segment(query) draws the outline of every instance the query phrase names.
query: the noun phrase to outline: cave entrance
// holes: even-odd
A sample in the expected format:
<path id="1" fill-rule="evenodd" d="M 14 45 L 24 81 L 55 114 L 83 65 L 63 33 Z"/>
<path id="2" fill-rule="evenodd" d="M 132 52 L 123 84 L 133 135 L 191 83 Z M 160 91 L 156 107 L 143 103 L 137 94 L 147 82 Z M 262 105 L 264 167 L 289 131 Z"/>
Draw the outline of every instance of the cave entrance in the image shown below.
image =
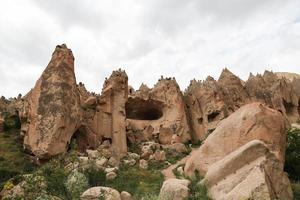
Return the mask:
<path id="1" fill-rule="evenodd" d="M 209 123 L 214 121 L 218 120 L 218 119 L 220 112 L 219 111 L 215 111 L 211 113 L 207 116 L 208 120 Z"/>
<path id="2" fill-rule="evenodd" d="M 69 146 L 69 150 L 71 149 L 75 149 L 79 151 L 80 152 L 85 152 L 87 148 L 88 150 L 89 148 L 89 141 L 87 135 L 87 131 L 85 127 L 83 126 L 77 129 L 77 130 L 73 135 L 70 142 Z"/>
<path id="3" fill-rule="evenodd" d="M 287 116 L 288 115 L 293 114 L 294 109 L 294 105 L 292 103 L 288 102 L 287 102 L 283 99 L 284 108 L 285 108 Z"/>
<path id="4" fill-rule="evenodd" d="M 155 120 L 160 119 L 163 115 L 163 110 L 162 112 L 163 104 L 163 103 L 159 101 L 153 100 L 146 100 L 139 98 L 129 98 L 125 106 L 126 114 L 126 118 L 130 119 L 139 120 Z"/>

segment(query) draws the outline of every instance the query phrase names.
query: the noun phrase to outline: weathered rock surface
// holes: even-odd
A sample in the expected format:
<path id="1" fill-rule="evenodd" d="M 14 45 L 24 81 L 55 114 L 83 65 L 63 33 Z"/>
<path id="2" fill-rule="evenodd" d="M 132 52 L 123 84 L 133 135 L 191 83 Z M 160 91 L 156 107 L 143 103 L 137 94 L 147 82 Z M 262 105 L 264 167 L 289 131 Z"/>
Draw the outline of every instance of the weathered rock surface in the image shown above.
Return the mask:
<path id="1" fill-rule="evenodd" d="M 66 47 L 66 45 L 58 45 L 53 54 L 50 62 L 28 97 L 28 105 L 29 103 L 28 114 L 26 124 L 23 124 L 27 129 L 24 134 L 24 146 L 39 158 L 47 158 L 61 153 L 65 151 L 72 136 L 79 126 L 81 121 L 81 113 L 79 96 L 76 84 L 76 80 L 74 72 L 74 58 L 71 50 Z"/>
<path id="2" fill-rule="evenodd" d="M 253 140 L 227 155 L 222 159 L 216 162 L 210 166 L 203 181 L 206 185 L 209 191 L 209 196 L 215 200 L 228 200 L 247 199 L 266 200 L 279 199 L 292 200 L 293 196 L 289 180 L 286 173 L 283 170 L 283 164 L 272 154 L 264 143 L 258 140 Z"/>
<path id="3" fill-rule="evenodd" d="M 185 174 L 191 176 L 195 170 L 199 171 L 201 175 L 205 174 L 211 165 L 221 159 L 228 154 L 233 151 L 252 140 L 258 139 L 266 143 L 267 146 L 283 164 L 284 158 L 286 142 L 286 132 L 287 124 L 283 115 L 277 111 L 269 108 L 260 103 L 252 103 L 244 106 L 239 109 L 227 118 L 220 122 L 218 126 L 207 138 L 198 150 L 194 151 L 191 156 L 187 161 L 185 168 Z"/>
<path id="4" fill-rule="evenodd" d="M 190 132 L 188 124 L 184 99 L 179 87 L 175 79 L 167 78 L 161 78 L 155 86 L 151 90 L 145 85 L 141 85 L 140 90 L 134 91 L 131 87 L 129 90 L 129 98 L 126 104 L 126 112 L 128 136 L 129 140 L 133 142 L 147 141 L 158 137 L 160 143 L 165 144 L 170 144 L 174 142 L 185 142 L 191 139 L 190 136 Z"/>
<path id="5" fill-rule="evenodd" d="M 159 199 L 162 200 L 183 200 L 188 197 L 189 193 L 189 189 L 188 187 L 190 183 L 190 181 L 189 180 L 181 179 L 176 179 L 172 178 L 165 181 L 164 182 L 160 191 Z"/>
<path id="6" fill-rule="evenodd" d="M 224 69 L 218 81 L 214 80 L 212 77 L 208 77 L 205 81 L 197 81 L 193 80 L 187 89 L 184 94 L 189 116 L 193 138 L 197 140 L 202 140 L 217 127 L 218 123 L 242 106 L 249 103 L 258 101 L 266 104 L 272 108 L 280 111 L 289 118 L 290 123 L 296 122 L 300 117 L 299 103 L 300 95 L 300 90 L 298 86 L 300 85 L 300 79 L 294 79 L 293 82 L 281 76 L 277 76 L 275 73 L 267 71 L 262 75 L 255 76 L 251 74 L 248 80 L 244 82 L 227 69 Z"/>
<path id="7" fill-rule="evenodd" d="M 106 200 L 121 200 L 121 198 L 120 194 L 117 190 L 107 187 L 92 187 L 85 191 L 81 196 L 81 200 L 98 200 L 102 198 Z"/>

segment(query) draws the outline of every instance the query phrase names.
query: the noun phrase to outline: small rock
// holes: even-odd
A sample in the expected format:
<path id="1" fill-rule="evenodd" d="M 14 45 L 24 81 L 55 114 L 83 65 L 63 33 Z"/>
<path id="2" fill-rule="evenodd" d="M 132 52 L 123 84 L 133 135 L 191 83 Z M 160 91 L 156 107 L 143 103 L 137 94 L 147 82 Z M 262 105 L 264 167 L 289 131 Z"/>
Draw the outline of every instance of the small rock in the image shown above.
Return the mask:
<path id="1" fill-rule="evenodd" d="M 159 199 L 168 200 L 183 200 L 189 196 L 189 190 L 188 186 L 190 183 L 190 181 L 189 180 L 181 179 L 176 179 L 172 178 L 165 181 L 164 182 L 162 187 L 160 191 Z"/>
<path id="2" fill-rule="evenodd" d="M 108 140 L 104 140 L 101 145 L 105 148 L 109 148 L 111 145 L 110 141 Z"/>
<path id="3" fill-rule="evenodd" d="M 108 180 L 112 180 L 116 178 L 117 176 L 118 175 L 114 172 L 110 172 L 106 174 L 106 179 Z"/>
<path id="4" fill-rule="evenodd" d="M 140 159 L 140 155 L 139 155 L 135 153 L 128 152 L 128 157 L 135 160 L 139 160 Z"/>
<path id="5" fill-rule="evenodd" d="M 108 164 L 108 159 L 104 157 L 99 158 L 101 159 L 97 159 L 95 163 L 97 167 L 101 167 L 106 166 L 107 162 Z"/>
<path id="6" fill-rule="evenodd" d="M 121 194 L 121 200 L 132 200 L 132 195 L 129 193 L 125 191 L 122 191 Z"/>
<path id="7" fill-rule="evenodd" d="M 108 159 L 112 156 L 112 154 L 111 150 L 107 149 L 101 149 L 100 152 L 101 155 Z"/>
<path id="8" fill-rule="evenodd" d="M 148 162 L 146 160 L 142 159 L 139 161 L 139 167 L 143 169 L 148 169 Z"/>
<path id="9" fill-rule="evenodd" d="M 114 167 L 118 165 L 118 162 L 116 158 L 112 157 L 110 157 L 108 161 L 108 165 L 113 166 Z"/>
<path id="10" fill-rule="evenodd" d="M 153 154 L 153 158 L 157 161 L 165 161 L 166 160 L 166 156 L 164 151 L 160 150 L 155 150 L 157 151 Z"/>
<path id="11" fill-rule="evenodd" d="M 89 158 L 94 159 L 98 158 L 100 155 L 98 151 L 96 150 L 86 150 L 87 153 Z"/>
<path id="12" fill-rule="evenodd" d="M 87 165 L 89 160 L 88 157 L 84 157 L 82 156 L 78 158 L 80 163 L 83 165 Z"/>
<path id="13" fill-rule="evenodd" d="M 136 160 L 132 159 L 126 160 L 128 159 L 124 159 L 123 162 L 124 164 L 130 166 L 134 166 L 136 164 Z"/>
<path id="14" fill-rule="evenodd" d="M 184 173 L 184 170 L 182 166 L 181 166 L 177 168 L 177 171 L 182 177 Z"/>
<path id="15" fill-rule="evenodd" d="M 144 159 L 148 159 L 151 154 L 152 156 L 153 152 L 150 146 L 143 146 L 141 150 L 142 154 L 141 152 L 141 157 Z"/>
<path id="16" fill-rule="evenodd" d="M 121 200 L 121 198 L 120 193 L 116 190 L 112 188 L 106 187 L 92 187 L 85 191 L 81 196 L 81 200 L 98 200 L 102 198 L 103 198 L 106 200 Z"/>
<path id="17" fill-rule="evenodd" d="M 116 167 L 112 167 L 114 168 L 105 168 L 104 172 L 105 170 L 105 173 L 115 172 L 119 169 Z"/>

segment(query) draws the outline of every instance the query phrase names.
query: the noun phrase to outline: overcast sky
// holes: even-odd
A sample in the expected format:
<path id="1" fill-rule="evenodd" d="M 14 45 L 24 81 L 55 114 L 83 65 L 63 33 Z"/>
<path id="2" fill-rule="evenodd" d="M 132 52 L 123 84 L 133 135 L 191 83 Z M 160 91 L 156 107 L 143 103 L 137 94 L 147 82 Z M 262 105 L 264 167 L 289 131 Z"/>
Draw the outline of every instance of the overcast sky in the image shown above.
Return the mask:
<path id="1" fill-rule="evenodd" d="M 56 45 L 64 43 L 73 51 L 75 58 L 75 71 L 77 80 L 85 83 L 87 89 L 100 93 L 104 79 L 110 75 L 112 70 L 120 68 L 125 69 L 129 77 L 129 84 L 137 89 L 142 82 L 152 87 L 161 75 L 176 78 L 182 90 L 186 88 L 192 78 L 205 79 L 209 74 L 217 79 L 223 67 L 227 67 L 243 79 L 247 79 L 249 72 L 261 73 L 266 69 L 277 71 L 286 71 L 300 73 L 300 0 L 127 0 L 9 0 L 0 0 L 0 95 L 15 96 L 19 93 L 26 94 L 33 86 L 50 60 L 51 55 Z"/>

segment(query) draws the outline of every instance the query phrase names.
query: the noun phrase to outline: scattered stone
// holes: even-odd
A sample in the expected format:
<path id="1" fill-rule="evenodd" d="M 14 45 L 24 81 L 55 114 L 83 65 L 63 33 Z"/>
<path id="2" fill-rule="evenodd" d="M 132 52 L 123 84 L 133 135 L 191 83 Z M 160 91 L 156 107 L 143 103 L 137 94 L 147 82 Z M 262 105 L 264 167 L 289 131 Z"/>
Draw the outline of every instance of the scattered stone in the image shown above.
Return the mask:
<path id="1" fill-rule="evenodd" d="M 189 186 L 190 182 L 189 180 L 181 179 L 176 179 L 172 178 L 165 181 L 164 182 L 159 195 L 159 199 L 164 200 L 183 200 L 189 196 L 189 190 L 188 186 Z"/>
<path id="2" fill-rule="evenodd" d="M 164 151 L 162 150 L 156 150 L 155 152 L 151 157 L 151 159 L 153 159 L 157 161 L 165 161 L 166 159 L 166 155 Z"/>
<path id="3" fill-rule="evenodd" d="M 118 175 L 114 172 L 110 172 L 106 174 L 106 179 L 108 180 L 112 180 L 116 178 L 117 176 Z"/>
<path id="4" fill-rule="evenodd" d="M 96 150 L 86 150 L 87 153 L 89 158 L 94 159 L 98 158 L 99 156 L 100 158 L 100 153 Z"/>
<path id="5" fill-rule="evenodd" d="M 140 155 L 139 155 L 135 153 L 128 152 L 128 157 L 135 160 L 139 160 L 140 159 Z"/>
<path id="6" fill-rule="evenodd" d="M 181 166 L 176 169 L 179 175 L 182 176 L 184 175 L 184 170 L 182 166 Z"/>
<path id="7" fill-rule="evenodd" d="M 129 193 L 125 191 L 122 191 L 120 195 L 121 195 L 121 200 L 133 200 L 132 195 Z"/>
<path id="8" fill-rule="evenodd" d="M 112 188 L 106 187 L 92 187 L 85 191 L 81 196 L 81 200 L 98 200 L 102 198 L 104 198 L 104 200 L 121 200 L 121 198 L 120 193 L 116 190 Z"/>
<path id="9" fill-rule="evenodd" d="M 143 169 L 148 169 L 148 162 L 146 160 L 142 159 L 139 161 L 139 167 Z"/>
<path id="10" fill-rule="evenodd" d="M 111 168 L 105 168 L 104 172 L 105 170 L 105 173 L 115 172 L 119 169 L 115 167 Z"/>
<path id="11" fill-rule="evenodd" d="M 116 158 L 112 157 L 110 157 L 108 161 L 108 165 L 113 166 L 111 167 L 116 167 L 118 164 L 118 162 Z"/>
<path id="12" fill-rule="evenodd" d="M 103 167 L 107 165 L 108 161 L 108 159 L 104 157 L 100 157 L 102 158 L 96 160 L 95 163 L 97 167 Z"/>
<path id="13" fill-rule="evenodd" d="M 124 159 L 123 162 L 125 165 L 130 166 L 134 166 L 136 164 L 136 160 L 132 159 Z"/>

